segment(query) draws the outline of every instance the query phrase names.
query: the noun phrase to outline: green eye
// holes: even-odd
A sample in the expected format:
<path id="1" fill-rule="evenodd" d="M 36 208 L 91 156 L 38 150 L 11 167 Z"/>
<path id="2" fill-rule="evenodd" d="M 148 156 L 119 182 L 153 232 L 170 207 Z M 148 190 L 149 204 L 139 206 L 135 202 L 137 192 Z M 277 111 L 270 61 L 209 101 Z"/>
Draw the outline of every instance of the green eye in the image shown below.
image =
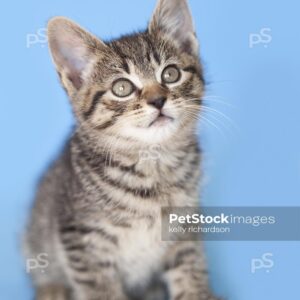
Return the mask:
<path id="1" fill-rule="evenodd" d="M 126 79 L 119 79 L 113 84 L 112 89 L 112 91 L 115 96 L 120 97 L 126 97 L 133 93 L 134 89 L 134 86 L 131 81 L 130 81 Z"/>
<path id="2" fill-rule="evenodd" d="M 161 77 L 163 83 L 174 83 L 180 80 L 181 76 L 181 74 L 179 70 L 175 65 L 170 65 L 172 66 L 167 66 L 163 71 Z"/>

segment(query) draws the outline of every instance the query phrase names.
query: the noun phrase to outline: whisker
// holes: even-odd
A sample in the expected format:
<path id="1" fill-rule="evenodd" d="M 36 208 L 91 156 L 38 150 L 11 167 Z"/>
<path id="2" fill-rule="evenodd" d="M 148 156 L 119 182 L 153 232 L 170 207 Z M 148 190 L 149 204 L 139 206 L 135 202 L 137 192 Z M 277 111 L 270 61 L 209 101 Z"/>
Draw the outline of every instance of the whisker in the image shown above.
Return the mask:
<path id="1" fill-rule="evenodd" d="M 207 118 L 203 116 L 202 115 L 202 120 L 206 121 L 207 122 L 215 128 L 221 135 L 224 139 L 225 140 L 227 140 L 226 136 L 224 134 L 220 128 L 213 122 Z"/>
<path id="2" fill-rule="evenodd" d="M 203 102 L 213 102 L 225 105 L 232 108 L 236 108 L 237 107 L 233 105 L 224 101 L 220 100 L 218 100 L 218 97 L 213 97 L 205 96 L 202 98 Z"/>
<path id="3" fill-rule="evenodd" d="M 205 110 L 216 114 L 222 117 L 227 121 L 228 121 L 230 125 L 234 127 L 235 130 L 239 131 L 239 129 L 236 123 L 229 117 L 225 114 L 216 109 L 202 105 L 201 109 L 204 111 Z"/>

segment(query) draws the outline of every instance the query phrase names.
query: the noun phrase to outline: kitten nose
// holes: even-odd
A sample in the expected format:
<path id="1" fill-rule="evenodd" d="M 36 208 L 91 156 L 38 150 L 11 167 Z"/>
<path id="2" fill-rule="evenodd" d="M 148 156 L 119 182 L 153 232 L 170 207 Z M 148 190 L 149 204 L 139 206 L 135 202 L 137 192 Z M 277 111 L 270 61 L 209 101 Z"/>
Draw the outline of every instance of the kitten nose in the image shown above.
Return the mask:
<path id="1" fill-rule="evenodd" d="M 161 110 L 163 107 L 165 103 L 167 98 L 162 96 L 162 97 L 148 99 L 147 102 L 147 104 L 151 105 L 158 109 L 159 110 Z"/>

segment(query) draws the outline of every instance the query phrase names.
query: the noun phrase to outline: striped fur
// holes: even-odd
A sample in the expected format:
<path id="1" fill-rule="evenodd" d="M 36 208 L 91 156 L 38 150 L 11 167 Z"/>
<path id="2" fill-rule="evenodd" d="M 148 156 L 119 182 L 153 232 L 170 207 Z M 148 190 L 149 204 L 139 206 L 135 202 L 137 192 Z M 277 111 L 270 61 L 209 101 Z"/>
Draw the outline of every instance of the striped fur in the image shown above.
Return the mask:
<path id="1" fill-rule="evenodd" d="M 174 300 L 216 300 L 209 290 L 207 274 L 201 245 L 195 242 L 161 242 L 161 206 L 196 206 L 198 201 L 198 188 L 200 176 L 200 152 L 195 131 L 204 85 L 202 70 L 196 50 L 197 46 L 188 8 L 185 0 L 160 0 L 147 31 L 127 36 L 108 42 L 103 42 L 87 32 L 71 21 L 63 18 L 55 18 L 49 22 L 49 42 L 52 55 L 63 86 L 69 95 L 77 122 L 76 127 L 63 152 L 48 171 L 40 183 L 26 235 L 26 258 L 35 257 L 41 253 L 47 253 L 49 264 L 42 275 L 39 269 L 31 271 L 38 300 L 54 299 L 103 300 L 169 299 Z M 133 94 L 125 99 L 117 99 L 110 90 L 116 79 L 125 77 L 135 85 Z M 162 70 L 169 65 L 175 65 L 181 73 L 180 81 L 174 84 L 167 84 L 161 81 Z M 165 103 L 160 112 L 169 117 L 166 122 L 156 124 L 159 110 L 148 103 L 154 97 L 164 97 Z"/>

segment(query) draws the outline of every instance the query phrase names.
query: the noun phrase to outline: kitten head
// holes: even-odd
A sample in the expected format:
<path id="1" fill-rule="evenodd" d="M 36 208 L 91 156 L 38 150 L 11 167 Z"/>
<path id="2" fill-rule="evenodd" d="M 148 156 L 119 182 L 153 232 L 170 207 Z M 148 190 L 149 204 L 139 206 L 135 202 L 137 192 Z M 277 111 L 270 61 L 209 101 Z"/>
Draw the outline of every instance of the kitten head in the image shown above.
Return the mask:
<path id="1" fill-rule="evenodd" d="M 124 36 L 119 39 L 105 43 L 66 18 L 57 17 L 50 20 L 48 27 L 49 44 L 53 59 L 63 85 L 71 100 L 79 127 L 85 127 L 87 132 L 96 136 L 103 132 L 124 137 L 139 142 L 146 143 L 161 142 L 184 133 L 185 129 L 192 130 L 195 126 L 198 112 L 200 107 L 203 90 L 203 78 L 198 56 L 198 44 L 196 39 L 192 20 L 186 0 L 160 0 L 146 31 L 136 34 Z"/>

